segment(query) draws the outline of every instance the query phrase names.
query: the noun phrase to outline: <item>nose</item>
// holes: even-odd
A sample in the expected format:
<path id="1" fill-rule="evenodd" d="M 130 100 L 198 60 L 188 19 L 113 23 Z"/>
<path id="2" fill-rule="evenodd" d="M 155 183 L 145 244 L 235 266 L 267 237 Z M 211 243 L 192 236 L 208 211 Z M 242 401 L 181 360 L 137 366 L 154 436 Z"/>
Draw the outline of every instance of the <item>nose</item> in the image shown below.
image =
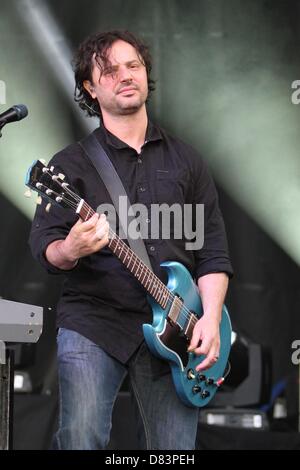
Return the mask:
<path id="1" fill-rule="evenodd" d="M 119 69 L 119 79 L 121 82 L 125 82 L 130 81 L 132 80 L 132 76 L 130 71 L 127 66 L 121 66 Z"/>

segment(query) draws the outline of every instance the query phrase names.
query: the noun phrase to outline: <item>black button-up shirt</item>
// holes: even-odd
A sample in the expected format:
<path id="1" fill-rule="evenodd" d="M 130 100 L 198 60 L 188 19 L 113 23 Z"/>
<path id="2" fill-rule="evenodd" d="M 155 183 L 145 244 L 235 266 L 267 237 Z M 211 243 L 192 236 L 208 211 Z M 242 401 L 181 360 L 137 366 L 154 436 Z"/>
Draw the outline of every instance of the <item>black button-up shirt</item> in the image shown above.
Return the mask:
<path id="1" fill-rule="evenodd" d="M 151 234 L 151 213 L 150 209 L 152 204 L 204 204 L 205 221 L 204 226 L 204 246 L 198 251 L 185 250 L 185 239 L 146 239 L 145 244 L 154 271 L 162 281 L 166 283 L 166 276 L 160 265 L 163 261 L 178 261 L 185 265 L 196 281 L 202 275 L 214 272 L 226 272 L 231 277 L 232 271 L 228 255 L 225 231 L 214 184 L 202 159 L 193 148 L 170 136 L 162 129 L 149 123 L 144 144 L 140 154 L 103 128 L 97 129 L 96 135 L 115 167 L 125 187 L 131 204 L 142 203 L 150 210 L 146 220 Z M 53 205 L 49 213 L 45 212 L 45 201 L 37 209 L 33 222 L 30 238 L 32 253 L 51 274 L 63 273 L 65 277 L 61 297 L 57 307 L 57 325 L 77 331 L 99 345 L 110 354 L 124 363 L 129 359 L 143 340 L 142 324 L 152 320 L 151 311 L 145 291 L 134 277 L 110 251 L 107 247 L 92 255 L 82 258 L 76 267 L 69 271 L 62 271 L 49 264 L 45 257 L 45 251 L 48 245 L 55 240 L 65 238 L 78 217 L 75 213 Z M 96 211 L 100 204 L 112 203 L 107 191 L 100 177 L 78 143 L 69 146 L 54 156 L 48 166 L 54 166 L 55 170 L 65 174 L 66 180 L 87 203 Z"/>

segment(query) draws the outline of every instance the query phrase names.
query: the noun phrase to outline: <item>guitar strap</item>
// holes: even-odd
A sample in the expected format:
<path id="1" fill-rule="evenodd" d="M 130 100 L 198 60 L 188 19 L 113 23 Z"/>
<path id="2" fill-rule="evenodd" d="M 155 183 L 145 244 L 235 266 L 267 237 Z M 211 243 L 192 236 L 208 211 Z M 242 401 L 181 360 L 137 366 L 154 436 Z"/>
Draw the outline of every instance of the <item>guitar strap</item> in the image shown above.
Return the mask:
<path id="1" fill-rule="evenodd" d="M 127 217 L 127 227 L 124 226 L 125 222 L 124 217 L 120 216 L 119 209 L 119 197 L 122 196 L 124 202 L 126 200 L 126 207 L 129 208 L 130 204 L 128 196 L 121 180 L 110 159 L 95 135 L 95 131 L 85 138 L 78 142 L 92 163 L 106 187 L 111 198 L 119 218 L 120 229 L 123 229 L 123 234 L 127 234 L 127 239 L 130 247 L 141 260 L 146 264 L 148 268 L 152 270 L 152 268 L 146 248 L 143 240 L 140 236 L 134 239 L 129 236 L 128 229 L 129 224 L 134 228 L 136 233 L 140 233 L 137 229 L 137 221 L 134 215 L 129 213 Z"/>

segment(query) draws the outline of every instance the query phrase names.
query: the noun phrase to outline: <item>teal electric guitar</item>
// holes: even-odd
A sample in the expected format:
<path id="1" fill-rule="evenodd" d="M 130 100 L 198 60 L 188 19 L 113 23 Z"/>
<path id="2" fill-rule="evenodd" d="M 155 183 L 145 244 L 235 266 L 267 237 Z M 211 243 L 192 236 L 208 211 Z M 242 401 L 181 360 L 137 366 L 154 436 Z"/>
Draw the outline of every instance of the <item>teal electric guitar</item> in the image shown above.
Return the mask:
<path id="1" fill-rule="evenodd" d="M 182 401 L 189 406 L 201 407 L 206 405 L 213 397 L 224 380 L 224 372 L 226 368 L 231 345 L 231 324 L 227 309 L 223 305 L 220 327 L 220 338 L 221 342 L 219 358 L 211 368 L 198 374 L 195 369 L 205 356 L 197 356 L 192 352 L 187 351 L 188 346 L 191 339 L 194 326 L 203 313 L 201 301 L 197 287 L 190 274 L 184 266 L 177 262 L 165 262 L 160 265 L 168 272 L 168 282 L 167 286 L 152 272 L 119 236 L 110 229 L 108 247 L 120 260 L 144 288 L 148 294 L 153 313 L 153 324 L 143 324 L 145 341 L 153 354 L 169 362 L 176 390 Z M 54 173 L 54 168 L 48 168 L 40 161 L 36 161 L 27 172 L 26 185 L 36 191 L 50 202 L 72 210 L 84 221 L 88 220 L 95 212 L 64 180 L 64 175 Z"/>

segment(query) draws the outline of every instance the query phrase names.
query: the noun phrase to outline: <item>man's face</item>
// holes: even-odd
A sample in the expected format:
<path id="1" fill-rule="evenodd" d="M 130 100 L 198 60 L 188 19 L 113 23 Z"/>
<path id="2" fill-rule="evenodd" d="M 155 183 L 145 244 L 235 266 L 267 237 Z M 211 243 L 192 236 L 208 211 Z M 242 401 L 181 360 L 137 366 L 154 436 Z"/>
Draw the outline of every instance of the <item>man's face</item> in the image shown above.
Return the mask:
<path id="1" fill-rule="evenodd" d="M 148 85 L 146 68 L 139 57 L 134 47 L 128 43 L 121 40 L 118 40 L 112 44 L 107 56 L 108 64 L 101 71 L 93 57 L 94 65 L 92 76 L 93 83 L 90 92 L 93 99 L 97 98 L 103 114 L 105 117 L 105 113 L 112 115 L 126 115 L 135 113 L 144 105 L 148 94 Z"/>

